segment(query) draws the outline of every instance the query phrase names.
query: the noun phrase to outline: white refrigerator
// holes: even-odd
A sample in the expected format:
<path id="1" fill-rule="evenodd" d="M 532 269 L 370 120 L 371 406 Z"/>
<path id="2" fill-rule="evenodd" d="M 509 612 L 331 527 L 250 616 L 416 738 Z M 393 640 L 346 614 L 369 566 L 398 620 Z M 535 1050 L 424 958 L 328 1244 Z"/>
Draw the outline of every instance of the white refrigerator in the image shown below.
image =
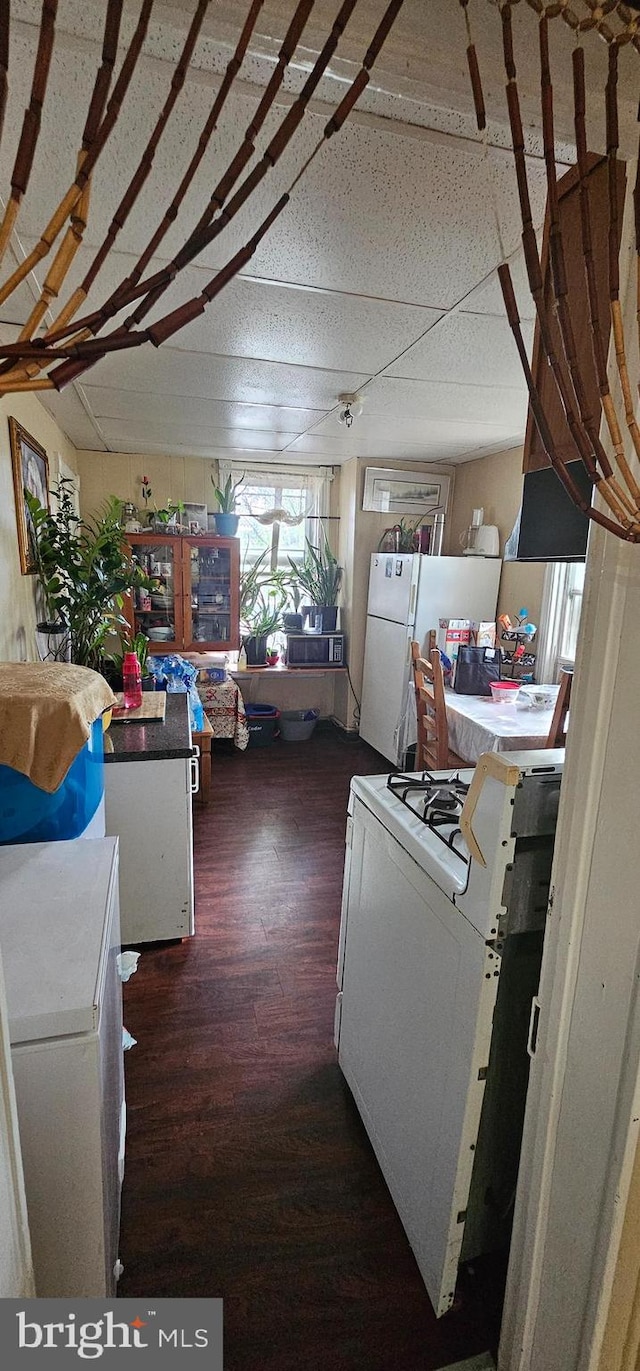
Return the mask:
<path id="1" fill-rule="evenodd" d="M 432 557 L 415 554 L 376 553 L 371 556 L 360 726 L 360 736 L 396 766 L 403 766 L 406 748 L 415 740 L 415 709 L 411 687 L 410 643 L 415 638 L 424 649 L 429 630 L 437 628 L 440 617 L 489 621 L 495 620 L 502 561 L 496 558 L 464 557 Z"/>

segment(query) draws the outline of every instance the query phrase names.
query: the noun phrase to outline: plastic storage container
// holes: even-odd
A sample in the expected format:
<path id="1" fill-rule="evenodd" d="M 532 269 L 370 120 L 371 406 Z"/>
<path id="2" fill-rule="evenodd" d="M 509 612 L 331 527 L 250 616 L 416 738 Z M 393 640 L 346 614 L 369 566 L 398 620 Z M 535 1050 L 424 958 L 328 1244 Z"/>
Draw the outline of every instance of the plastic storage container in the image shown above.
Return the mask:
<path id="1" fill-rule="evenodd" d="M 280 729 L 283 740 L 288 741 L 302 741 L 307 740 L 311 737 L 320 713 L 319 709 L 312 709 L 308 710 L 293 710 L 283 711 L 280 716 Z"/>
<path id="2" fill-rule="evenodd" d="M 0 845 L 70 839 L 80 836 L 92 821 L 104 795 L 103 725 L 101 716 L 93 724 L 89 740 L 76 756 L 60 787 L 53 793 L 46 792 L 33 784 L 26 776 L 7 766 L 0 766 Z"/>
<path id="3" fill-rule="evenodd" d="M 521 688 L 520 682 L 511 680 L 503 680 L 490 683 L 491 693 L 492 697 L 495 702 L 502 703 L 508 702 L 514 704 L 517 699 Z"/>
<path id="4" fill-rule="evenodd" d="M 245 709 L 249 739 L 248 747 L 260 747 L 269 745 L 274 738 L 280 716 L 280 712 L 275 706 L 267 704 L 246 704 Z"/>

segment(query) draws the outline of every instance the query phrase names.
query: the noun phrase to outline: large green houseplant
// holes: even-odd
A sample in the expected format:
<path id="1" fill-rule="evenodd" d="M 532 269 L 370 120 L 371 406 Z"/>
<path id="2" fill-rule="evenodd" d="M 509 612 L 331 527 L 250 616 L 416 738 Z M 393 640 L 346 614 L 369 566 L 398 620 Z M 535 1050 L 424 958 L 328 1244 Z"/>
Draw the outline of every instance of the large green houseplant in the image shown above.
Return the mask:
<path id="1" fill-rule="evenodd" d="M 45 618 L 37 627 L 41 633 L 58 637 L 57 656 L 100 671 L 106 655 L 106 641 L 110 633 L 129 629 L 122 612 L 125 594 L 131 588 L 151 585 L 150 579 L 130 558 L 122 527 L 122 507 L 120 501 L 111 496 L 100 515 L 85 520 L 76 513 L 72 498 L 72 482 L 62 477 L 54 491 L 58 507 L 51 513 L 32 495 L 25 490 L 31 529 L 40 596 Z"/>
<path id="2" fill-rule="evenodd" d="M 257 560 L 249 565 L 243 565 L 240 578 L 240 629 L 249 665 L 265 665 L 268 638 L 282 627 L 282 611 L 288 599 L 288 575 L 281 571 L 271 571 L 266 561 L 268 553 L 266 549 Z"/>
<path id="3" fill-rule="evenodd" d="M 337 600 L 342 578 L 342 569 L 331 550 L 325 530 L 321 526 L 321 541 L 318 549 L 307 538 L 303 563 L 298 563 L 289 557 L 292 574 L 298 584 L 307 595 L 307 603 L 303 611 L 311 618 L 317 628 L 320 619 L 320 632 L 335 631 L 337 619 Z"/>

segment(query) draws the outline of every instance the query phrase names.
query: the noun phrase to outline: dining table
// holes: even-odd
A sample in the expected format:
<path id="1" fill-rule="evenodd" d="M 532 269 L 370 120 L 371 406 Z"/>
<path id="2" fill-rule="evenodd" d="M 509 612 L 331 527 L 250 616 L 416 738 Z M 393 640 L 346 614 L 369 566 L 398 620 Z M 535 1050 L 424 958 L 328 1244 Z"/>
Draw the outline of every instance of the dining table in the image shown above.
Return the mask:
<path id="1" fill-rule="evenodd" d="M 547 709 L 519 708 L 516 701 L 495 701 L 492 697 L 458 694 L 453 689 L 445 689 L 445 696 L 450 750 L 467 762 L 475 764 L 482 753 L 490 751 L 515 751 L 543 748 L 550 732 L 554 709 L 553 705 Z M 558 686 L 544 688 L 557 694 Z"/>

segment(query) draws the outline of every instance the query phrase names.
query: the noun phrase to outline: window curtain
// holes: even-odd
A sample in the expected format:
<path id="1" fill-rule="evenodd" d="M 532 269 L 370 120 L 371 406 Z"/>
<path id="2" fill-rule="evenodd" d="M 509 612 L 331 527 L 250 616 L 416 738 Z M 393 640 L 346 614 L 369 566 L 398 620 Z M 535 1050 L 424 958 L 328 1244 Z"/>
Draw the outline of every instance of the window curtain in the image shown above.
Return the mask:
<path id="1" fill-rule="evenodd" d="M 549 562 L 545 574 L 541 612 L 541 624 L 538 634 L 535 671 L 536 679 L 539 683 L 550 683 L 556 681 L 568 579 L 570 563 Z"/>
<path id="2" fill-rule="evenodd" d="M 328 518 L 330 503 L 330 483 L 332 479 L 332 469 L 324 467 L 311 470 L 283 464 L 279 467 L 260 463 L 252 467 L 237 461 L 219 459 L 219 483 L 222 488 L 230 475 L 234 483 L 244 477 L 244 485 L 274 486 L 273 509 L 277 508 L 280 503 L 278 492 L 285 488 L 307 491 L 307 503 L 305 521 L 305 535 L 313 545 L 318 545 L 320 522 Z M 326 521 L 323 526 L 328 531 Z"/>

